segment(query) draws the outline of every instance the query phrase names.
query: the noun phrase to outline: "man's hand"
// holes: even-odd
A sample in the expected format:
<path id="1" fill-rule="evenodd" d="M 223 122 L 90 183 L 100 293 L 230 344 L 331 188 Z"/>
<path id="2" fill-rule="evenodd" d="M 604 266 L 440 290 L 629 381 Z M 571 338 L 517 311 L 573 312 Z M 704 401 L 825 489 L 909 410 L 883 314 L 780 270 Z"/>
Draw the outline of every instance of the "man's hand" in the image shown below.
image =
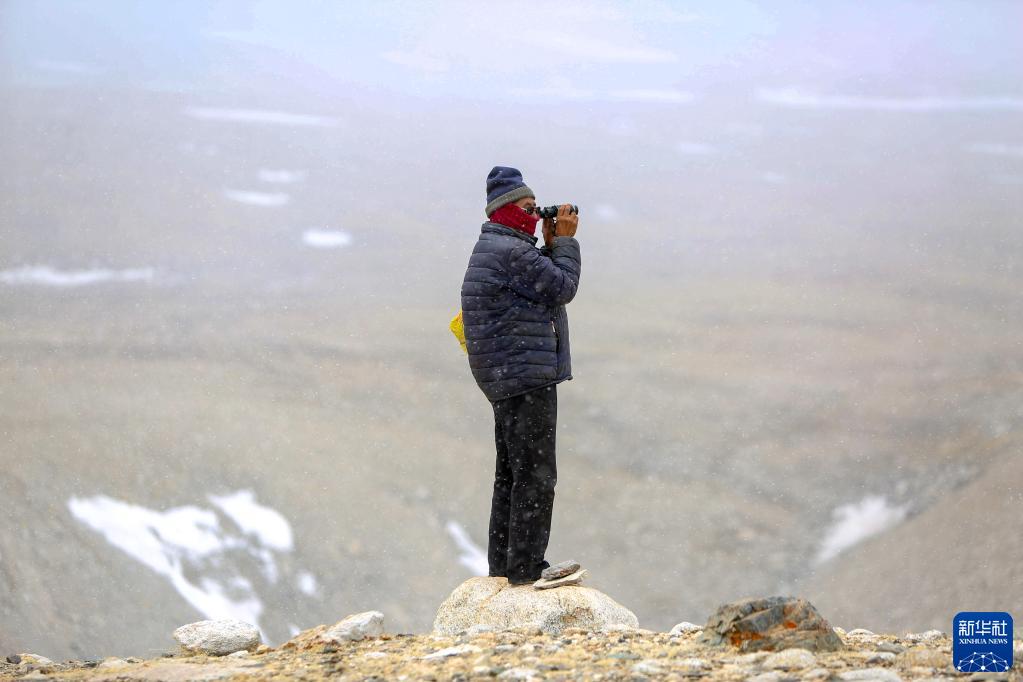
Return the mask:
<path id="1" fill-rule="evenodd" d="M 555 232 L 555 236 L 575 236 L 578 225 L 578 215 L 570 212 L 572 204 L 564 204 L 559 207 Z"/>
<path id="2" fill-rule="evenodd" d="M 578 226 L 578 214 L 570 213 L 571 207 L 570 203 L 559 206 L 556 226 L 555 219 L 544 219 L 543 226 L 543 232 L 545 243 L 548 247 L 553 247 L 553 240 L 555 236 L 575 236 Z"/>

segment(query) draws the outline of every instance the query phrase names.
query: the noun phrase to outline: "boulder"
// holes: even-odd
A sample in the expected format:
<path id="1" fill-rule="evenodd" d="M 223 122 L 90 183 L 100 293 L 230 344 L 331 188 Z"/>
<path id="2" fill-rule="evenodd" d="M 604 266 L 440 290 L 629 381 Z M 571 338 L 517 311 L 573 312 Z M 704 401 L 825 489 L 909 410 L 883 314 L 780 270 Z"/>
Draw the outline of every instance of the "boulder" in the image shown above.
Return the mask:
<path id="1" fill-rule="evenodd" d="M 802 648 L 811 651 L 834 651 L 844 649 L 842 641 L 830 625 L 807 600 L 793 597 L 773 596 L 765 598 L 750 598 L 724 604 L 711 616 L 697 641 L 704 644 L 715 645 L 729 644 L 741 651 L 778 651 L 789 648 Z"/>
<path id="2" fill-rule="evenodd" d="M 7 657 L 8 662 L 17 664 L 18 663 L 39 666 L 47 666 L 55 664 L 51 659 L 37 654 L 29 653 L 22 653 L 20 654 L 15 654 Z"/>
<path id="3" fill-rule="evenodd" d="M 222 656 L 242 650 L 252 650 L 260 644 L 260 633 L 256 627 L 246 622 L 234 619 L 222 619 L 200 621 L 181 626 L 173 632 L 174 639 L 186 650 L 193 653 L 202 653 L 213 656 Z"/>
<path id="4" fill-rule="evenodd" d="M 703 627 L 686 621 L 682 621 L 674 626 L 669 633 L 672 637 L 687 636 L 700 633 Z"/>
<path id="5" fill-rule="evenodd" d="M 376 637 L 383 634 L 384 615 L 379 611 L 374 610 L 350 615 L 324 631 L 319 637 L 321 641 L 337 643 L 343 641 L 358 641 L 368 637 Z"/>
<path id="6" fill-rule="evenodd" d="M 505 577 L 472 577 L 459 585 L 441 605 L 434 621 L 433 630 L 435 634 L 446 635 L 456 634 L 477 626 L 488 626 L 498 630 L 507 630 L 515 628 L 537 629 L 550 634 L 559 634 L 566 628 L 573 627 L 591 631 L 598 631 L 610 625 L 622 625 L 634 628 L 638 627 L 638 620 L 633 613 L 600 591 L 590 587 L 572 585 L 539 591 L 531 585 L 511 586 Z"/>

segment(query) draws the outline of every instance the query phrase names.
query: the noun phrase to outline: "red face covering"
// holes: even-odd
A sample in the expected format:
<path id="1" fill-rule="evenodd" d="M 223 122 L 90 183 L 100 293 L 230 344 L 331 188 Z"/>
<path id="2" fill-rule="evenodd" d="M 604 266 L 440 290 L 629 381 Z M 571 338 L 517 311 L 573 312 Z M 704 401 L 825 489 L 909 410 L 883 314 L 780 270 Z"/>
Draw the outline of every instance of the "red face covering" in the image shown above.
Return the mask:
<path id="1" fill-rule="evenodd" d="M 540 218 L 534 214 L 529 214 L 522 208 L 513 203 L 509 203 L 502 206 L 494 211 L 489 218 L 491 222 L 498 223 L 516 229 L 535 237 L 536 225 Z"/>

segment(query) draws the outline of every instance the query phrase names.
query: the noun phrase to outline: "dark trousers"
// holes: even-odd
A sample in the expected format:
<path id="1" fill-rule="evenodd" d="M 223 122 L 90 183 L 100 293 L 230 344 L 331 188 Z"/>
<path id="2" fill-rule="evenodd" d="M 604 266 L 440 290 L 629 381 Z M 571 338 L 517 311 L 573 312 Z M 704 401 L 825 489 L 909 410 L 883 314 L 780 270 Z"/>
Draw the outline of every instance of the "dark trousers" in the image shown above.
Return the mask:
<path id="1" fill-rule="evenodd" d="M 544 558 L 549 539 L 557 473 L 555 454 L 557 407 L 556 385 L 552 384 L 518 396 L 492 402 L 495 418 L 496 466 L 489 531 L 488 555 L 490 576 L 506 576 L 511 581 L 539 580 L 541 571 L 550 565 Z"/>

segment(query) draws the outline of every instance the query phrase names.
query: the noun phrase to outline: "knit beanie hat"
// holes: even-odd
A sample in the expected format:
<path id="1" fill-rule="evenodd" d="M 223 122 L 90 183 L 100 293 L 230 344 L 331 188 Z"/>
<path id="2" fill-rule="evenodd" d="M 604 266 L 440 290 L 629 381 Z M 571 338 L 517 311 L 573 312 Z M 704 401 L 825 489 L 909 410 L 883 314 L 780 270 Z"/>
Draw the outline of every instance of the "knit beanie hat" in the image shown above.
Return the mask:
<path id="1" fill-rule="evenodd" d="M 518 169 L 509 167 L 495 166 L 488 176 L 486 185 L 487 193 L 487 203 L 485 211 L 488 219 L 494 211 L 503 205 L 528 197 L 535 198 L 535 194 L 523 181 L 521 173 Z"/>

